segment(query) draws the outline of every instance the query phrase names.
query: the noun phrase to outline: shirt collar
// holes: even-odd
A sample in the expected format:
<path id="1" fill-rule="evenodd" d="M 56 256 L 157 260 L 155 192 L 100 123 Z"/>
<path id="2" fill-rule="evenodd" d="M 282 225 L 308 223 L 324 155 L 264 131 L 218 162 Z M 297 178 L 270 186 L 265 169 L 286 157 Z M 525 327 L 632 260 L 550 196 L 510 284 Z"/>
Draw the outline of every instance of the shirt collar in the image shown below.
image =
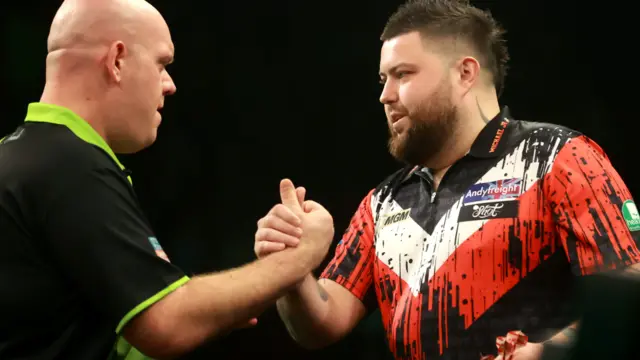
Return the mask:
<path id="1" fill-rule="evenodd" d="M 490 158 L 499 156 L 505 149 L 508 143 L 507 139 L 511 133 L 516 121 L 510 115 L 509 109 L 506 105 L 494 118 L 487 123 L 476 138 L 467 154 L 468 155 L 479 158 Z M 430 169 L 419 166 L 414 166 L 401 181 L 404 182 L 414 175 L 418 175 L 429 181 L 433 181 L 433 176 Z"/>
<path id="2" fill-rule="evenodd" d="M 122 171 L 126 169 L 120 162 L 112 150 L 101 136 L 83 119 L 71 110 L 67 108 L 51 104 L 39 103 L 37 102 L 29 104 L 25 122 L 37 122 L 48 123 L 66 126 L 76 136 L 84 141 L 101 149 L 108 154 L 113 161 L 119 166 Z"/>
<path id="3" fill-rule="evenodd" d="M 515 120 L 511 118 L 508 107 L 505 106 L 498 115 L 495 116 L 482 130 L 472 145 L 469 154 L 472 156 L 480 158 L 489 158 L 496 157 L 502 154 L 508 144 L 508 139 L 515 125 Z"/>

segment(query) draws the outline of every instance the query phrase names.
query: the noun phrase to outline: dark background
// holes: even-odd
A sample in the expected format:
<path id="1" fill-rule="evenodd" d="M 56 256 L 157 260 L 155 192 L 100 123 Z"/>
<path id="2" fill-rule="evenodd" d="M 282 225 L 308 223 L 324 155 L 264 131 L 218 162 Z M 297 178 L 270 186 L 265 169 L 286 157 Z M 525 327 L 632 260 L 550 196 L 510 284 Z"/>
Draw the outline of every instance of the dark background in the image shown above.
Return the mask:
<path id="1" fill-rule="evenodd" d="M 337 238 L 342 232 L 363 196 L 398 166 L 386 152 L 387 129 L 382 107 L 377 100 L 381 89 L 377 75 L 380 46 L 378 38 L 388 16 L 402 2 L 394 0 L 379 1 L 151 1 L 165 15 L 176 45 L 176 63 L 169 68 L 179 92 L 167 100 L 157 144 L 137 155 L 120 157 L 123 163 L 133 170 L 134 184 L 152 224 L 172 261 L 193 274 L 232 268 L 254 260 L 253 239 L 257 221 L 278 201 L 278 182 L 284 176 L 308 188 L 308 196 L 325 205 L 334 215 Z M 477 6 L 490 9 L 507 30 L 512 62 L 501 104 L 509 105 L 514 118 L 557 123 L 585 132 L 602 146 L 635 195 L 640 191 L 637 155 L 635 96 L 637 91 L 635 51 L 632 12 L 616 3 L 564 1 L 476 1 Z M 0 12 L 2 31 L 1 81 L 3 85 L 1 133 L 6 134 L 23 121 L 28 102 L 38 101 L 44 82 L 47 29 L 60 1 L 26 1 L 6 3 Z M 372 315 L 345 340 L 323 351 L 305 352 L 290 340 L 273 307 L 261 316 L 257 328 L 236 331 L 197 350 L 189 359 L 234 359 L 257 355 L 290 359 L 389 359 L 378 312 Z"/>

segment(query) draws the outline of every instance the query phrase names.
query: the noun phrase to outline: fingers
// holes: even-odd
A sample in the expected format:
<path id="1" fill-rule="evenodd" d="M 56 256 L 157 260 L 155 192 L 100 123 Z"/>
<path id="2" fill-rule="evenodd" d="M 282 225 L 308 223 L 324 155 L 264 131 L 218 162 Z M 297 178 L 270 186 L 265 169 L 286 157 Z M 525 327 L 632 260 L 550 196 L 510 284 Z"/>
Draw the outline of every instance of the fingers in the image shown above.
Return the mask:
<path id="1" fill-rule="evenodd" d="M 265 218 L 261 219 L 262 223 L 258 223 L 259 227 L 264 227 L 264 223 L 271 217 L 276 217 L 292 225 L 293 226 L 297 227 L 301 225 L 301 218 L 297 215 L 288 207 L 282 204 L 278 204 L 272 208 Z"/>
<path id="2" fill-rule="evenodd" d="M 290 179 L 283 179 L 280 184 L 280 192 L 282 204 L 277 205 L 263 218 L 258 221 L 258 229 L 255 235 L 254 251 L 258 257 L 262 257 L 272 253 L 284 250 L 287 247 L 294 247 L 299 244 L 302 231 L 299 227 L 302 223 L 301 218 L 296 214 L 302 214 L 302 208 L 306 194 L 306 189 L 302 187 L 295 188 Z"/>
<path id="3" fill-rule="evenodd" d="M 306 189 L 303 187 L 298 187 L 297 189 L 296 187 L 296 192 L 300 206 L 303 207 L 303 206 L 305 199 L 306 193 Z"/>
<path id="4" fill-rule="evenodd" d="M 301 222 L 300 218 L 293 213 L 293 211 L 283 204 L 278 204 L 272 208 L 269 213 L 258 221 L 258 229 L 255 234 L 255 238 L 254 251 L 259 258 L 270 254 L 276 252 L 284 250 L 287 246 L 292 247 L 296 247 L 299 243 L 302 235 Z M 304 194 L 304 190 L 294 190 L 294 194 L 297 192 Z M 298 201 L 298 196 L 294 195 L 296 201 Z"/>
<path id="5" fill-rule="evenodd" d="M 258 229 L 264 228 L 271 229 L 296 238 L 300 238 L 302 235 L 302 229 L 294 224 L 300 224 L 295 215 L 291 214 L 290 210 L 285 208 L 284 206 L 280 206 L 281 210 L 271 212 L 258 222 Z"/>
<path id="6" fill-rule="evenodd" d="M 290 246 L 294 247 L 298 245 L 300 241 L 298 237 L 286 234 L 270 228 L 259 228 L 255 235 L 255 242 L 266 242 L 281 243 L 286 246 Z"/>
<path id="7" fill-rule="evenodd" d="M 258 258 L 261 258 L 270 254 L 284 250 L 286 247 L 286 245 L 282 243 L 263 241 L 259 242 L 256 242 L 254 246 L 254 251 Z"/>
<path id="8" fill-rule="evenodd" d="M 293 183 L 288 179 L 283 179 L 280 184 L 280 190 L 281 202 L 295 213 L 299 213 L 302 212 L 302 208 L 299 202 L 297 193 Z"/>

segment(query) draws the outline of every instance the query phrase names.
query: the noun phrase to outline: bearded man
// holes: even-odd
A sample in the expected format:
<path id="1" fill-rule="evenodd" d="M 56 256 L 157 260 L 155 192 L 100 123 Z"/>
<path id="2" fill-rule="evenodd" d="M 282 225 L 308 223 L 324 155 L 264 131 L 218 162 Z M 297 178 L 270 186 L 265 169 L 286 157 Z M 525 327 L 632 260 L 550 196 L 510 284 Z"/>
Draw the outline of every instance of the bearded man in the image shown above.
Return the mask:
<path id="1" fill-rule="evenodd" d="M 599 146 L 579 132 L 556 125 L 515 120 L 497 100 L 505 78 L 508 55 L 502 30 L 489 13 L 471 6 L 468 1 L 414 0 L 400 7 L 390 18 L 382 34 L 380 77 L 383 87 L 380 100 L 384 107 L 390 132 L 389 148 L 392 155 L 407 165 L 371 190 L 363 199 L 331 261 L 317 281 L 310 273 L 296 288 L 278 301 L 278 310 L 292 337 L 306 348 L 324 347 L 346 336 L 371 310 L 380 309 L 390 349 L 396 359 L 480 359 L 482 353 L 515 360 L 540 359 L 546 343 L 566 343 L 576 330 L 578 317 L 571 310 L 572 289 L 579 277 L 613 269 L 622 269 L 639 261 L 640 216 L 628 189 Z M 255 250 L 258 257 L 270 257 L 300 236 L 280 205 L 258 222 Z"/>

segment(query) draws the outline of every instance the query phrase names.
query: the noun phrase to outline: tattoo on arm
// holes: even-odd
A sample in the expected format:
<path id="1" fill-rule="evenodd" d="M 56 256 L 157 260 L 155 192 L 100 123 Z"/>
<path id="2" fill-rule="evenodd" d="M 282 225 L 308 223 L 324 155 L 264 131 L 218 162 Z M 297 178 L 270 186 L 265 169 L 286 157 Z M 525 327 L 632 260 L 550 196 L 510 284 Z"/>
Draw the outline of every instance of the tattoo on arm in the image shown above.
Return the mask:
<path id="1" fill-rule="evenodd" d="M 482 110 L 481 106 L 480 106 L 478 98 L 476 96 L 476 101 L 480 114 L 480 115 L 485 123 L 489 123 L 490 121 L 489 117 L 488 119 L 487 117 Z"/>
<path id="2" fill-rule="evenodd" d="M 320 283 L 318 283 L 318 288 L 319 294 L 321 298 L 323 301 L 327 301 L 329 297 L 327 292 L 326 291 Z"/>
<path id="3" fill-rule="evenodd" d="M 309 330 L 304 330 L 307 326 L 306 319 L 293 316 L 285 306 L 277 302 L 278 309 L 281 314 L 287 314 L 282 317 L 285 325 L 290 335 L 297 341 L 307 341 L 312 342 L 313 338 L 306 332 Z M 328 301 L 329 295 L 319 281 L 317 285 L 318 292 L 321 298 L 324 302 Z"/>

